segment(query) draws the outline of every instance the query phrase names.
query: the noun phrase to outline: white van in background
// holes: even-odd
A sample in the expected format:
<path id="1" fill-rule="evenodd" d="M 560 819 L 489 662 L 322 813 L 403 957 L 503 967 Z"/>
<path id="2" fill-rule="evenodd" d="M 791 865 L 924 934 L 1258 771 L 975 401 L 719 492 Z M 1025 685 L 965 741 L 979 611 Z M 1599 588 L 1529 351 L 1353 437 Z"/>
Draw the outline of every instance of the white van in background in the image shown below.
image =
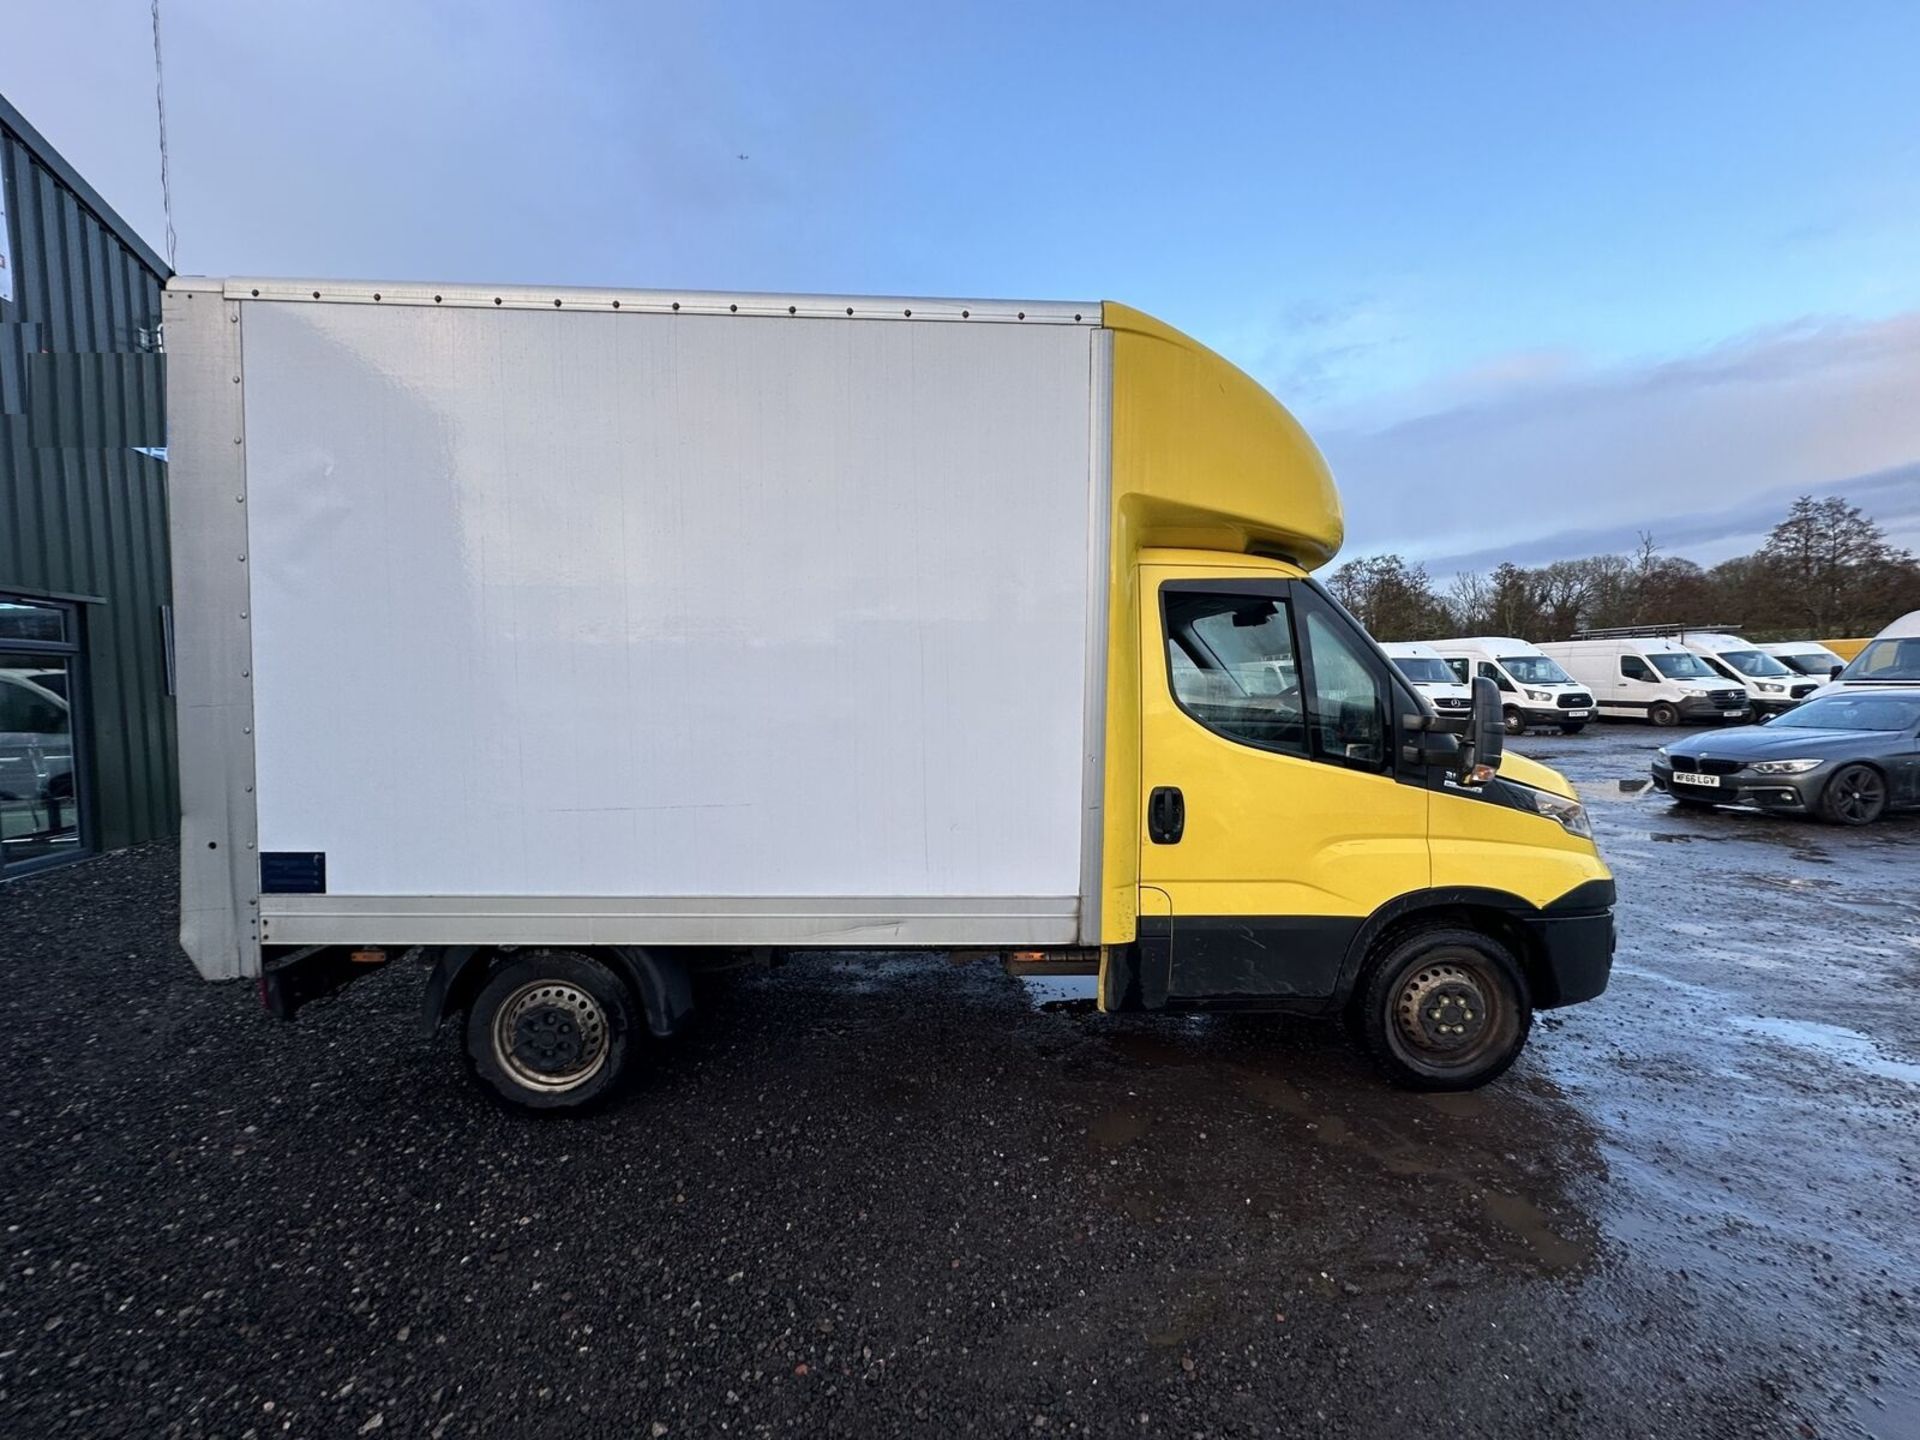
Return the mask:
<path id="1" fill-rule="evenodd" d="M 1537 646 L 1513 637 L 1463 637 L 1429 642 L 1432 649 L 1447 661 L 1460 684 L 1469 685 L 1477 675 L 1493 679 L 1501 694 L 1507 734 L 1521 734 L 1530 728 L 1557 728 L 1566 734 L 1578 733 L 1595 715 L 1595 696 Z"/>
<path id="2" fill-rule="evenodd" d="M 1747 688 L 1727 683 L 1706 659 L 1672 638 L 1648 636 L 1610 636 L 1546 644 L 1542 649 L 1593 690 L 1600 717 L 1644 719 L 1667 728 L 1689 721 L 1745 721 L 1751 717 Z"/>
<path id="3" fill-rule="evenodd" d="M 1810 678 L 1819 683 L 1836 677 L 1847 662 L 1836 652 L 1814 640 L 1761 643 L 1757 648 L 1776 659 L 1796 673 Z"/>
<path id="4" fill-rule="evenodd" d="M 1771 716 L 1791 709 L 1816 691 L 1819 682 L 1802 677 L 1779 660 L 1737 635 L 1721 632 L 1680 630 L 1672 636 L 1708 662 L 1725 678 L 1742 685 L 1757 716 Z"/>
<path id="5" fill-rule="evenodd" d="M 1433 646 L 1420 642 L 1382 643 L 1381 648 L 1404 677 L 1431 702 L 1441 716 L 1465 717 L 1471 709 L 1471 690 L 1469 685 L 1460 681 L 1444 657 Z"/>
<path id="6" fill-rule="evenodd" d="M 1920 609 L 1898 618 L 1880 631 L 1843 670 L 1839 675 L 1815 693 L 1825 694 L 1844 689 L 1860 689 L 1886 685 L 1920 685 Z"/>

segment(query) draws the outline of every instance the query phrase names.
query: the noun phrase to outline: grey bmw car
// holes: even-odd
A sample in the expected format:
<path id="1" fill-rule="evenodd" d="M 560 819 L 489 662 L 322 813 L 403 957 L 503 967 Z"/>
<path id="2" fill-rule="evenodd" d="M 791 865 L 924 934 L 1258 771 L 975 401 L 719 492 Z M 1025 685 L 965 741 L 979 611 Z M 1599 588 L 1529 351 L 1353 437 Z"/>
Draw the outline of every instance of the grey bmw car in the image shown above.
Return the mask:
<path id="1" fill-rule="evenodd" d="M 1755 729 L 1714 732 L 1661 747 L 1652 763 L 1653 785 L 1683 805 L 1749 805 L 1773 812 L 1815 815 L 1838 824 L 1864 825 L 1895 809 L 1920 806 L 1920 686 L 1893 689 L 1829 692 Z"/>

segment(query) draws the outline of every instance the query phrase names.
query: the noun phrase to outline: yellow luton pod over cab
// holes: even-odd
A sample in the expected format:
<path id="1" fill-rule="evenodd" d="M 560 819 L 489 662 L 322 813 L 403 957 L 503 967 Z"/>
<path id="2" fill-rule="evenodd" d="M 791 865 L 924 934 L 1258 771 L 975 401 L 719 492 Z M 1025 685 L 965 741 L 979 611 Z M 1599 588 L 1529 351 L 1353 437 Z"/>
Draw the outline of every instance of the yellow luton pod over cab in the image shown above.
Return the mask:
<path id="1" fill-rule="evenodd" d="M 431 962 L 422 1027 L 457 1022 L 477 1080 L 519 1106 L 577 1110 L 615 1092 L 637 1050 L 688 1021 L 697 973 L 817 950 L 984 949 L 1097 978 L 1105 1010 L 1269 1009 L 1343 1015 L 1393 1079 L 1459 1089 L 1497 1076 L 1523 1045 L 1533 1011 L 1598 995 L 1611 965 L 1613 887 L 1572 789 L 1554 772 L 1501 752 L 1499 696 L 1482 681 L 1468 722 L 1442 720 L 1310 575 L 1341 547 L 1340 503 L 1323 459 L 1293 418 L 1255 381 L 1180 333 L 1119 304 L 175 277 L 165 294 L 182 824 L 182 947 L 208 979 L 251 977 L 280 1016 L 412 951 Z M 381 703 L 341 706 L 342 685 Z"/>

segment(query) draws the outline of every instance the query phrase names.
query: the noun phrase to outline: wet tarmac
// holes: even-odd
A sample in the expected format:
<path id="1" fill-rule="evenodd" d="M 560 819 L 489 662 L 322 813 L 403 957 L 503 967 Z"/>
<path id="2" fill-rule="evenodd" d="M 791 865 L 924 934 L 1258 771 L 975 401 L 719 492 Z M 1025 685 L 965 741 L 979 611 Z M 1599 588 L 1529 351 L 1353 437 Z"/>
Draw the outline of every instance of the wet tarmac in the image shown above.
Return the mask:
<path id="1" fill-rule="evenodd" d="M 287 1028 L 263 1018 L 244 989 L 200 984 L 173 947 L 169 853 L 118 855 L 0 890 L 0 1028 L 0 1435 L 304 1435 L 1105 1434 L 1920 1436 L 1920 818 L 1859 832 L 1730 812 L 1678 812 L 1640 784 L 1657 731 L 1609 728 L 1516 743 L 1579 783 L 1620 883 L 1622 951 L 1602 1000 L 1542 1017 L 1526 1057 L 1494 1088 L 1427 1098 L 1386 1089 L 1331 1025 L 1277 1019 L 1112 1017 L 1041 1007 L 991 964 L 928 956 L 815 958 L 733 982 L 615 1109 L 580 1121 L 525 1120 L 484 1102 L 458 1073 L 451 1034 L 424 1046 L 409 1027 L 423 977 L 396 968 Z"/>

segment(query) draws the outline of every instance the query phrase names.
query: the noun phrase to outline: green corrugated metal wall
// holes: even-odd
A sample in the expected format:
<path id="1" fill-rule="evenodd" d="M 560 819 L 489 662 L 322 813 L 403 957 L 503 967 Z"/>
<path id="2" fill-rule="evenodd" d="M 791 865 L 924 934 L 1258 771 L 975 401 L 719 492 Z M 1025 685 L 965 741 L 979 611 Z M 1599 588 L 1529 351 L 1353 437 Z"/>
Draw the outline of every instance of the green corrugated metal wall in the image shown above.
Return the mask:
<path id="1" fill-rule="evenodd" d="M 4 99 L 0 99 L 0 175 L 11 242 L 14 300 L 0 303 L 0 592 L 89 599 L 82 605 L 93 843 L 102 850 L 172 835 L 177 825 L 173 703 L 168 696 L 162 612 L 169 599 L 166 463 L 137 449 L 165 447 L 163 360 L 158 350 L 164 265 Z"/>

